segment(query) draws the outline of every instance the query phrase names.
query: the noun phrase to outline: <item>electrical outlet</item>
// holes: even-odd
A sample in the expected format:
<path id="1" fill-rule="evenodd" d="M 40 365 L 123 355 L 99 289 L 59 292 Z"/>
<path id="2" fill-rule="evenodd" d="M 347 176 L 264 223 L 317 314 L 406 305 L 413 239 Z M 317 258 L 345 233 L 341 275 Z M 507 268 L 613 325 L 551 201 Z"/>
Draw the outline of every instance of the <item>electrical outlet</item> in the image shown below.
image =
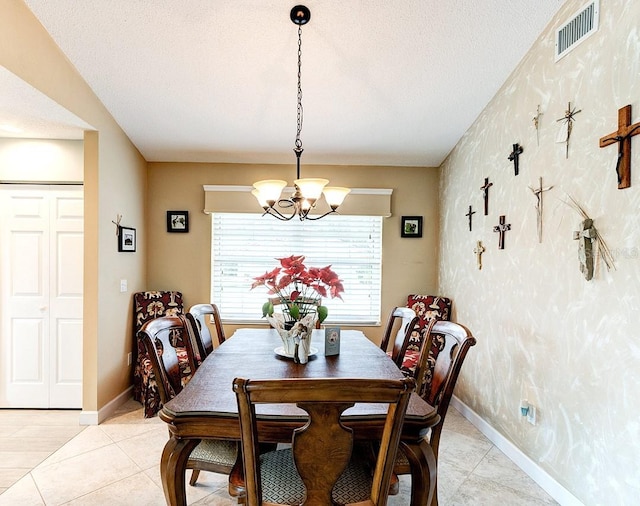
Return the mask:
<path id="1" fill-rule="evenodd" d="M 120 282 L 120 291 L 121 293 L 126 292 L 128 288 L 126 279 L 121 279 Z"/>
<path id="2" fill-rule="evenodd" d="M 127 356 L 127 365 L 130 366 L 132 365 L 132 352 L 129 352 Z"/>

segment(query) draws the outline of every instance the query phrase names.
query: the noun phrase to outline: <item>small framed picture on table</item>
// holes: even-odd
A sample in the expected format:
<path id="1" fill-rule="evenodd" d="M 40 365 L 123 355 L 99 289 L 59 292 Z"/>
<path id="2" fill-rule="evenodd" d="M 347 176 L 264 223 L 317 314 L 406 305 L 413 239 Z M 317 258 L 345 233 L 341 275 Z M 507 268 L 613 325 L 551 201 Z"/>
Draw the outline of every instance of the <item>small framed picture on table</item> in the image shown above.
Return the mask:
<path id="1" fill-rule="evenodd" d="M 422 232 L 423 216 L 402 216 L 401 229 L 401 237 L 406 238 L 418 238 L 422 237 Z"/>
<path id="2" fill-rule="evenodd" d="M 174 233 L 187 233 L 189 230 L 188 211 L 167 211 L 167 232 Z"/>

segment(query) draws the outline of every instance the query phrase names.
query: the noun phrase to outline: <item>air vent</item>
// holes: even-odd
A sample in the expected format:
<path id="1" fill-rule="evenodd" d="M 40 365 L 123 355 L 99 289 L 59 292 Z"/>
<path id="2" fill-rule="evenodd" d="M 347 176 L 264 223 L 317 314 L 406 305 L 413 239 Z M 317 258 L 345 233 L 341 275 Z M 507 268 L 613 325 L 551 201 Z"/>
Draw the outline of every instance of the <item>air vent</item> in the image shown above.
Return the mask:
<path id="1" fill-rule="evenodd" d="M 555 61 L 559 60 L 598 30 L 599 10 L 599 0 L 593 0 L 573 15 L 569 21 L 556 30 Z"/>

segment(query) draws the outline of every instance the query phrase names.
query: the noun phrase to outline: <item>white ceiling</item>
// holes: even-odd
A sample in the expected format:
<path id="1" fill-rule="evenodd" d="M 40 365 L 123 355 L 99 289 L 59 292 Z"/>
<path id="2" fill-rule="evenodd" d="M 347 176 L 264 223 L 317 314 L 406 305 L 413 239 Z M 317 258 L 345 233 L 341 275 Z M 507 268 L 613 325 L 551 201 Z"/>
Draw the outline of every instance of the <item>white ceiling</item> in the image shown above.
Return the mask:
<path id="1" fill-rule="evenodd" d="M 294 3 L 270 0 L 24 0 L 148 161 L 164 161 L 292 163 L 296 124 L 297 29 L 288 17 Z M 438 166 L 511 73 L 565 0 L 308 0 L 312 20 L 302 28 L 302 76 L 304 115 L 302 137 L 304 148 L 303 163 Z M 0 98 L 0 115 L 5 111 L 4 98 Z M 69 126 L 69 117 L 60 122 Z"/>

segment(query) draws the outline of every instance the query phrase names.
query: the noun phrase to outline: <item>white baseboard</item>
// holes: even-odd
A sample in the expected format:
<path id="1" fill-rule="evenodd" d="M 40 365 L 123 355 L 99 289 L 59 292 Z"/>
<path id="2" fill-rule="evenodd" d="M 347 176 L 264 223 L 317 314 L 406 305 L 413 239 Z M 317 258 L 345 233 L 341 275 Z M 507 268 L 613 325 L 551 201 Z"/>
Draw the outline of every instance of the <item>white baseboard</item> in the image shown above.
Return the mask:
<path id="1" fill-rule="evenodd" d="M 81 425 L 97 425 L 113 415 L 117 410 L 121 406 L 129 400 L 132 396 L 132 391 L 133 387 L 131 386 L 104 406 L 98 411 L 88 411 L 82 410 L 80 414 L 79 423 Z"/>
<path id="2" fill-rule="evenodd" d="M 472 409 L 455 396 L 451 396 L 451 405 L 456 408 L 459 412 L 481 432 L 499 449 L 562 506 L 584 506 L 582 502 L 561 485 L 510 441 L 483 419 Z"/>

